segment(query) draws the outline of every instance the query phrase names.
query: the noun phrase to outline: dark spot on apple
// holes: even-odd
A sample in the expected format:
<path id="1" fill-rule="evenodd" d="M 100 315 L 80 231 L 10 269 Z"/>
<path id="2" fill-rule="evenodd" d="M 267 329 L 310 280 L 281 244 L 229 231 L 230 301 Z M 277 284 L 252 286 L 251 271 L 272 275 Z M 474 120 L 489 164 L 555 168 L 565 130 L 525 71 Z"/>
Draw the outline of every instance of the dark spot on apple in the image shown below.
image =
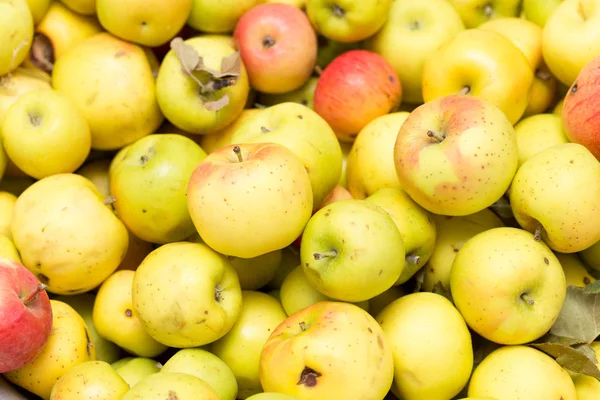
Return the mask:
<path id="1" fill-rule="evenodd" d="M 126 317 L 130 317 L 128 318 L 132 317 L 133 314 L 131 309 L 126 309 L 125 312 Z"/>
<path id="2" fill-rule="evenodd" d="M 571 95 L 572 94 L 575 94 L 578 90 L 578 84 L 576 81 L 572 86 L 570 90 Z"/>
<path id="3" fill-rule="evenodd" d="M 570 162 L 570 164 L 573 164 L 574 162 L 575 161 L 571 159 Z"/>
<path id="4" fill-rule="evenodd" d="M 201 325 L 205 323 L 206 321 L 206 319 L 203 319 L 201 320 L 197 322 L 196 321 L 196 325 Z"/>
<path id="5" fill-rule="evenodd" d="M 383 270 L 380 270 L 379 272 L 379 276 L 381 276 L 383 272 Z"/>
<path id="6" fill-rule="evenodd" d="M 409 29 L 413 31 L 419 30 L 421 29 L 421 25 L 420 21 L 416 20 L 414 20 L 409 23 Z"/>
<path id="7" fill-rule="evenodd" d="M 29 120 L 31 125 L 37 128 L 38 127 L 41 125 L 42 121 L 42 117 L 36 113 L 30 113 L 32 112 L 28 113 Z"/>
<path id="8" fill-rule="evenodd" d="M 382 335 L 377 335 L 378 346 L 382 349 L 384 348 L 383 339 L 381 336 Z"/>
<path id="9" fill-rule="evenodd" d="M 309 103 L 308 102 L 306 99 L 302 99 L 301 102 L 302 105 L 307 106 L 308 106 Z"/>
<path id="10" fill-rule="evenodd" d="M 46 275 L 42 274 L 38 274 L 37 277 L 40 282 L 46 285 L 48 285 L 49 281 L 49 279 Z"/>
<path id="11" fill-rule="evenodd" d="M 301 115 L 297 115 L 297 118 L 301 120 L 303 119 L 303 116 Z"/>
<path id="12" fill-rule="evenodd" d="M 268 35 L 262 39 L 262 44 L 265 49 L 267 49 L 273 47 L 276 43 L 275 39 L 272 36 Z"/>
<path id="13" fill-rule="evenodd" d="M 317 385 L 317 378 L 318 378 L 322 376 L 322 374 L 316 371 L 311 368 L 305 366 L 300 375 L 300 378 L 296 385 L 304 385 L 308 387 L 313 387 Z"/>
<path id="14" fill-rule="evenodd" d="M 544 258 L 544 263 L 547 265 L 549 265 L 549 259 L 545 257 Z"/>
<path id="15" fill-rule="evenodd" d="M 306 323 L 305 321 L 301 321 L 300 323 L 299 321 L 299 326 L 302 332 L 306 331 L 309 327 Z"/>
<path id="16" fill-rule="evenodd" d="M 369 333 L 373 333 L 372 329 L 369 327 L 368 330 Z"/>
<path id="17" fill-rule="evenodd" d="M 586 286 L 587 285 L 591 283 L 589 278 L 587 276 L 583 278 L 583 282 Z"/>
<path id="18" fill-rule="evenodd" d="M 168 393 L 168 395 L 167 400 L 179 400 L 179 399 L 175 391 L 170 390 Z"/>
<path id="19" fill-rule="evenodd" d="M 215 285 L 214 295 L 215 301 L 219 302 L 223 300 L 223 296 L 222 293 L 223 289 L 218 285 L 216 287 Z"/>
<path id="20" fill-rule="evenodd" d="M 40 262 L 39 261 L 35 263 L 35 267 L 37 268 L 41 268 L 41 266 L 42 266 Z"/>
<path id="21" fill-rule="evenodd" d="M 84 330 L 86 338 L 86 351 L 89 357 L 90 356 L 91 358 L 92 349 L 94 345 L 90 337 L 89 330 L 88 332 L 87 326 Z"/>
<path id="22" fill-rule="evenodd" d="M 115 52 L 114 58 L 119 58 L 125 55 L 126 53 L 126 51 L 125 50 L 121 50 L 116 53 Z"/>
<path id="23" fill-rule="evenodd" d="M 333 4 L 332 8 L 332 12 L 334 16 L 340 18 L 344 17 L 346 12 L 341 6 L 337 4 Z"/>
<path id="24" fill-rule="evenodd" d="M 146 21 L 142 21 L 141 24 L 144 28 L 145 27 L 147 26 L 147 22 Z"/>
<path id="25" fill-rule="evenodd" d="M 395 82 L 395 78 L 391 75 L 390 76 L 389 74 L 388 79 L 390 82 L 390 83 L 394 83 Z M 389 93 L 388 96 L 389 98 Z"/>

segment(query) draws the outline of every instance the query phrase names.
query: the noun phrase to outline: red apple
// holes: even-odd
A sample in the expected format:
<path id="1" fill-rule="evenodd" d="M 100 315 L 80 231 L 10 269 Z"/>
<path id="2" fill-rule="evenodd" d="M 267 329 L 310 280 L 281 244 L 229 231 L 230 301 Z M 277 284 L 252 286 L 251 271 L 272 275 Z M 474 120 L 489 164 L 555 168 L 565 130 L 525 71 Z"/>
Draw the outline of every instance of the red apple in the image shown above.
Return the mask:
<path id="1" fill-rule="evenodd" d="M 316 87 L 314 95 L 314 110 L 326 120 L 342 141 L 352 141 L 361 129 L 374 119 L 382 115 L 387 114 L 400 104 L 402 97 L 402 87 L 396 72 L 383 57 L 373 52 L 359 49 L 345 52 L 338 56 L 323 70 Z"/>
<path id="2" fill-rule="evenodd" d="M 243 14 L 237 24 L 233 35 L 248 73 L 251 86 L 258 91 L 265 93 L 285 93 L 299 88 L 310 78 L 316 62 L 318 46 L 316 34 L 306 14 L 296 7 L 291 5 L 280 3 L 265 3 L 254 7 Z"/>
<path id="3" fill-rule="evenodd" d="M 39 282 L 35 275 L 22 265 L 9 259 L 1 258 L 0 263 L 0 374 L 20 368 L 31 361 L 40 353 L 49 337 L 52 324 L 52 313 L 50 301 L 45 289 L 45 285 Z"/>
<path id="4" fill-rule="evenodd" d="M 577 78 L 570 88 L 565 97 L 563 105 L 562 114 L 564 128 L 568 138 L 572 142 L 580 144 L 584 146 L 593 153 L 596 158 L 600 160 L 600 56 L 597 56 L 586 64 L 581 70 Z"/>

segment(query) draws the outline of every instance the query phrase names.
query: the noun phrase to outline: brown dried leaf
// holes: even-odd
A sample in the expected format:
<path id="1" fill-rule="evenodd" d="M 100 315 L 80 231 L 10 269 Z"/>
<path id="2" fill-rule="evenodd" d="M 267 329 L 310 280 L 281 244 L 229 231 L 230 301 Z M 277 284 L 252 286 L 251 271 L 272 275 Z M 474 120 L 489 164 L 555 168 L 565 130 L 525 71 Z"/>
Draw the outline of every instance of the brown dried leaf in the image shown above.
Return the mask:
<path id="1" fill-rule="evenodd" d="M 204 84 L 200 80 L 194 76 L 193 71 L 195 71 L 201 62 L 201 58 L 195 49 L 184 42 L 184 40 L 180 37 L 175 37 L 170 43 L 170 47 L 175 53 L 180 62 L 180 63 L 185 74 L 196 81 L 201 88 L 204 88 Z"/>
<path id="2" fill-rule="evenodd" d="M 585 353 L 566 344 L 560 343 L 534 343 L 529 345 L 540 350 L 552 357 L 564 368 L 576 373 L 578 373 L 593 377 L 600 381 L 600 370 L 595 364 Z"/>
<path id="3" fill-rule="evenodd" d="M 223 108 L 229 104 L 229 98 L 226 94 L 225 94 L 218 99 L 213 101 L 205 101 L 204 104 L 207 110 L 212 111 L 217 111 Z"/>

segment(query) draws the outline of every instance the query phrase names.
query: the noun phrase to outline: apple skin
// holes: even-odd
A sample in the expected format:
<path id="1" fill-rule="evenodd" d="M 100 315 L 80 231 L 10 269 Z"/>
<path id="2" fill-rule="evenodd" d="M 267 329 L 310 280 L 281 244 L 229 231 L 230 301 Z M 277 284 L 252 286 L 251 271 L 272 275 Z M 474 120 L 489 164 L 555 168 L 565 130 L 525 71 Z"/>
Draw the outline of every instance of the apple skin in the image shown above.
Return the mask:
<path id="1" fill-rule="evenodd" d="M 600 382 L 593 377 L 582 374 L 572 374 L 571 376 L 574 383 L 577 394 L 577 400 L 594 400 L 600 397 Z M 589 344 L 595 354 L 596 360 L 600 360 L 600 341 L 595 341 Z M 600 362 L 596 362 L 596 366 L 600 368 Z"/>
<path id="2" fill-rule="evenodd" d="M 52 90 L 50 76 L 42 72 L 38 74 L 37 72 L 23 67 L 19 67 L 12 71 L 10 75 L 4 75 L 0 81 L 0 120 L 1 122 L 5 114 L 12 104 L 21 96 L 27 92 L 42 89 Z"/>
<path id="3" fill-rule="evenodd" d="M 296 89 L 285 93 L 279 94 L 257 93 L 257 103 L 266 106 L 271 106 L 282 103 L 289 102 L 295 102 L 303 105 L 313 110 L 313 101 L 314 93 L 319 78 L 314 76 L 308 79 L 303 85 Z"/>
<path id="4" fill-rule="evenodd" d="M 120 375 L 105 361 L 92 360 L 74 366 L 67 371 L 56 383 L 53 387 L 50 396 L 50 400 L 56 400 L 73 398 L 73 393 L 77 393 L 77 397 L 81 398 L 112 399 L 121 399 L 130 388 Z"/>
<path id="5" fill-rule="evenodd" d="M 132 387 L 143 378 L 149 375 L 159 372 L 162 368 L 161 364 L 150 358 L 138 357 L 124 357 L 112 363 L 111 366 L 125 381 L 130 387 Z"/>
<path id="6" fill-rule="evenodd" d="M 475 28 L 492 19 L 511 17 L 517 17 L 521 9 L 521 0 L 450 0 L 450 3 L 457 9 L 467 28 Z"/>
<path id="7" fill-rule="evenodd" d="M 522 9 L 523 9 L 524 17 L 528 20 L 533 22 L 543 28 L 545 25 L 548 19 L 563 0 L 523 0 Z"/>
<path id="8" fill-rule="evenodd" d="M 251 117 L 263 110 L 256 108 L 252 108 L 250 109 L 244 109 L 238 117 L 229 125 L 225 128 L 215 133 L 207 135 L 201 135 L 187 134 L 186 136 L 196 141 L 205 152 L 209 154 L 227 145 L 231 144 L 231 138 L 239 126 L 240 126 Z"/>
<path id="9" fill-rule="evenodd" d="M 215 34 L 216 33 L 224 34 L 233 32 L 240 17 L 248 11 L 262 2 L 262 0 L 221 0 L 217 2 L 213 0 L 193 0 L 192 8 L 188 18 L 187 25 L 197 31 Z"/>
<path id="10" fill-rule="evenodd" d="M 0 76 L 5 75 L 18 67 L 26 58 L 32 45 L 32 41 L 34 32 L 34 21 L 27 0 L 17 0 L 13 1 L 0 3 L 0 37 L 4 38 L 0 50 Z"/>
<path id="11" fill-rule="evenodd" d="M 518 153 L 514 128 L 502 111 L 491 103 L 478 97 L 461 95 L 447 95 L 419 106 L 407 118 L 401 127 L 395 144 L 394 153 L 395 166 L 401 186 L 418 205 L 435 214 L 458 216 L 472 214 L 490 206 L 504 195 L 512 180 L 518 166 Z M 438 135 L 438 139 L 429 136 L 429 132 Z"/>
<path id="12" fill-rule="evenodd" d="M 348 400 L 382 400 L 391 388 L 394 370 L 391 345 L 379 324 L 364 310 L 355 305 L 342 302 L 321 301 L 298 312 L 287 318 L 273 331 L 263 347 L 260 359 L 260 381 L 265 392 L 277 392 L 295 396 L 303 400 L 343 399 Z"/>
<path id="13" fill-rule="evenodd" d="M 356 136 L 364 126 L 377 117 L 387 114 L 399 105 L 402 100 L 402 89 L 400 81 L 395 71 L 389 63 L 380 55 L 371 51 L 358 49 L 347 51 L 334 59 L 323 71 L 316 86 L 313 101 L 315 111 L 328 122 L 340 140 L 352 142 Z"/>
<path id="14" fill-rule="evenodd" d="M 515 130 L 519 155 L 519 167 L 532 156 L 542 150 L 556 144 L 566 143 L 570 142 L 565 132 L 563 121 L 560 116 L 550 113 L 543 113 L 530 116 L 523 119 L 515 125 Z"/>
<path id="15" fill-rule="evenodd" d="M 246 143 L 225 147 L 210 154 L 195 169 L 188 183 L 187 198 L 190 215 L 200 237 L 214 250 L 224 255 L 246 258 L 256 257 L 288 246 L 300 235 L 311 215 L 313 207 L 311 185 L 308 173 L 299 158 L 290 150 L 282 145 L 274 143 Z M 271 224 L 273 220 L 277 221 L 276 225 Z"/>
<path id="16" fill-rule="evenodd" d="M 579 256 L 583 261 L 590 269 L 595 271 L 600 272 L 600 242 L 596 242 L 596 243 L 578 253 Z"/>
<path id="17" fill-rule="evenodd" d="M 491 229 L 478 234 L 467 241 L 458 252 L 452 266 L 450 277 L 450 288 L 455 305 L 462 314 L 470 328 L 486 339 L 502 345 L 515 345 L 527 343 L 537 339 L 544 335 L 556 321 L 566 296 L 566 280 L 561 264 L 552 251 L 543 243 L 534 239 L 534 235 L 521 229 L 509 227 L 500 227 Z"/>
<path id="18" fill-rule="evenodd" d="M 595 282 L 596 280 L 587 270 L 586 266 L 576 254 L 567 254 L 555 252 L 555 254 L 561 265 L 565 274 L 565 277 L 567 286 L 573 286 L 584 287 L 591 283 Z"/>
<path id="19" fill-rule="evenodd" d="M 237 24 L 233 35 L 248 73 L 250 85 L 259 92 L 276 94 L 289 92 L 297 89 L 307 82 L 313 72 L 317 55 L 317 36 L 306 14 L 295 6 L 277 3 L 269 3 L 257 5 L 242 15 Z"/>
<path id="20" fill-rule="evenodd" d="M 0 313 L 3 317 L 0 320 L 0 374 L 17 369 L 32 361 L 42 350 L 49 336 L 52 325 L 52 311 L 50 301 L 44 287 L 29 270 L 19 263 L 5 258 L 0 258 Z"/>
<path id="21" fill-rule="evenodd" d="M 146 376 L 130 389 L 120 400 L 150 400 L 175 399 L 182 399 L 222 400 L 214 389 L 206 382 L 195 376 L 183 373 L 169 372 L 160 372 Z"/>
<path id="22" fill-rule="evenodd" d="M 562 119 L 565 131 L 569 141 L 583 145 L 594 154 L 595 157 L 600 160 L 600 137 L 598 134 L 600 127 L 600 114 L 597 109 L 600 105 L 600 56 L 597 56 L 586 64 L 580 71 L 575 81 L 571 86 L 564 99 L 562 110 Z"/>

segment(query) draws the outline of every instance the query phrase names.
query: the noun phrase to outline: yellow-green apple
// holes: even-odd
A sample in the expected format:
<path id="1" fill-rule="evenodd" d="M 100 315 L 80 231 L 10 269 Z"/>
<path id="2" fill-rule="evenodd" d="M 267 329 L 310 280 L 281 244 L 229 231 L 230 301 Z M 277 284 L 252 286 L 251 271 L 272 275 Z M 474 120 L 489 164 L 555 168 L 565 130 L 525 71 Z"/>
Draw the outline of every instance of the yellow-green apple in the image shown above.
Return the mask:
<path id="1" fill-rule="evenodd" d="M 153 75 L 147 55 L 141 47 L 122 40 L 107 33 L 99 33 L 84 40 L 72 48 L 60 58 L 56 60 L 52 75 L 52 84 L 56 90 L 65 94 L 76 103 L 88 121 L 92 135 L 92 148 L 98 150 L 115 150 L 153 132 L 162 122 L 164 118 L 157 103 Z M 129 104 L 131 107 L 115 107 L 115 104 Z"/>
<path id="2" fill-rule="evenodd" d="M 192 0 L 172 0 L 168 2 L 158 1 L 151 2 L 132 0 L 125 1 L 105 0 L 96 0 L 96 10 L 98 20 L 106 31 L 125 40 L 145 46 L 156 47 L 164 44 L 177 35 L 185 24 L 192 8 Z"/>
<path id="3" fill-rule="evenodd" d="M 74 172 L 83 164 L 90 152 L 92 138 L 87 120 L 71 99 L 63 94 L 54 90 L 40 89 L 23 94 L 7 111 L 0 124 L 0 130 L 3 148 L 8 156 L 17 167 L 28 175 L 36 179 L 40 179 L 54 174 Z"/>
<path id="4" fill-rule="evenodd" d="M 285 394 L 281 393 L 271 392 L 261 392 L 263 393 L 258 393 L 247 398 L 245 399 L 248 400 L 300 400 L 298 397 Z"/>
<path id="5" fill-rule="evenodd" d="M 179 350 L 172 356 L 168 360 L 161 369 L 161 372 L 168 372 L 183 373 L 195 376 L 201 379 L 210 385 L 219 396 L 219 400 L 235 400 L 238 392 L 238 387 L 235 375 L 225 362 L 215 355 L 205 349 L 197 348 Z"/>
<path id="6" fill-rule="evenodd" d="M 95 345 L 91 340 L 88 328 L 82 317 L 70 306 L 63 302 L 51 299 L 50 303 L 52 312 L 52 328 L 49 336 L 41 351 L 33 360 L 21 367 L 3 374 L 6 379 L 16 385 L 46 400 L 50 399 L 50 393 L 57 380 L 71 368 L 79 364 L 95 359 Z"/>
<path id="7" fill-rule="evenodd" d="M 523 345 L 503 346 L 489 353 L 474 370 L 468 386 L 468 396 L 473 397 L 490 397 L 500 399 L 511 399 L 522 398 L 530 400 L 544 400 L 551 399 L 578 400 L 573 382 L 568 372 L 552 358 L 548 355 L 532 347 Z"/>
<path id="8" fill-rule="evenodd" d="M 316 212 L 308 222 L 304 230 L 301 246 L 301 263 L 307 279 L 318 291 L 333 299 L 351 302 L 360 302 L 379 295 L 396 283 L 404 270 L 405 248 L 402 236 L 391 216 L 379 206 L 364 200 L 352 199 L 334 202 Z"/>
<path id="9" fill-rule="evenodd" d="M 600 271 L 600 242 L 596 242 L 596 243 L 589 247 L 579 252 L 578 254 L 580 257 L 589 268 L 595 271 Z"/>
<path id="10" fill-rule="evenodd" d="M 399 187 L 400 185 L 394 163 L 394 147 L 400 128 L 410 113 L 402 111 L 403 112 L 394 112 L 377 117 L 367 124 L 359 133 L 352 144 L 347 160 L 346 172 L 347 176 L 347 188 L 355 199 L 363 199 L 371 195 L 381 188 L 392 187 Z"/>
<path id="11" fill-rule="evenodd" d="M 58 0 L 60 1 L 73 11 L 83 15 L 88 15 L 92 16 L 96 14 L 96 0 Z"/>
<path id="12" fill-rule="evenodd" d="M 112 161 L 109 172 L 111 193 L 114 199 L 114 206 L 119 217 L 134 235 L 145 241 L 160 244 L 185 240 L 196 231 L 188 210 L 186 194 L 188 182 L 194 170 L 207 156 L 203 149 L 189 138 L 176 134 L 150 134 L 121 149 Z"/>
<path id="13" fill-rule="evenodd" d="M 309 108 L 313 109 L 313 102 L 314 92 L 318 81 L 318 77 L 311 77 L 301 86 L 297 89 L 284 93 L 279 94 L 259 93 L 258 92 L 256 101 L 261 105 L 266 106 L 271 106 L 282 103 L 291 102 L 299 103 Z"/>
<path id="14" fill-rule="evenodd" d="M 543 31 L 542 49 L 545 62 L 554 76 L 565 85 L 572 86 L 583 67 L 600 53 L 600 44 L 596 39 L 600 33 L 600 0 L 564 0 L 552 13 L 548 19 Z"/>
<path id="15" fill-rule="evenodd" d="M 127 383 L 131 387 L 133 386 L 142 379 L 147 376 L 161 371 L 162 365 L 153 359 L 141 357 L 125 357 L 111 364 L 111 366 Z"/>
<path id="16" fill-rule="evenodd" d="M 34 29 L 34 21 L 27 0 L 15 0 L 0 2 L 0 37 L 4 38 L 0 50 L 0 76 L 7 74 L 17 68 L 26 59 L 32 44 Z"/>
<path id="17" fill-rule="evenodd" d="M 187 192 L 187 199 L 190 215 L 198 233 L 205 243 L 221 254 L 245 258 L 256 257 L 288 246 L 300 235 L 311 215 L 313 207 L 311 185 L 308 173 L 300 160 L 291 150 L 277 143 L 245 143 L 227 146 L 210 154 L 197 166 L 189 180 Z M 270 223 L 274 219 L 278 221 L 277 226 Z"/>
<path id="18" fill-rule="evenodd" d="M 562 117 L 562 112 L 564 104 L 564 98 L 561 98 L 556 104 L 552 110 L 552 113 Z"/>
<path id="19" fill-rule="evenodd" d="M 364 310 L 355 305 L 343 302 L 321 301 L 294 314 L 281 323 L 271 334 L 264 346 L 260 358 L 260 381 L 265 392 L 277 392 L 295 396 L 304 400 L 320 400 L 336 398 L 348 399 L 379 400 L 385 397 L 392 385 L 394 370 L 392 352 L 392 345 L 375 319 Z"/>
<path id="20" fill-rule="evenodd" d="M 542 113 L 524 118 L 514 126 L 517 140 L 517 145 L 519 156 L 519 167 L 528 159 L 535 154 L 543 150 L 556 144 L 567 143 L 569 142 L 564 129 L 562 118 L 556 114 L 550 113 Z"/>
<path id="21" fill-rule="evenodd" d="M 0 235 L 6 236 L 10 239 L 12 239 L 11 229 L 12 217 L 17 197 L 16 195 L 6 191 L 0 191 Z"/>
<path id="22" fill-rule="evenodd" d="M 45 89 L 51 89 L 50 78 L 48 75 L 42 72 L 38 73 L 27 68 L 19 67 L 8 74 L 0 77 L 0 123 L 8 109 L 20 96 L 31 91 Z"/>
<path id="23" fill-rule="evenodd" d="M 213 342 L 226 334 L 231 328 L 239 316 L 242 304 L 241 288 L 235 271 L 227 260 L 205 244 L 186 242 L 178 242 L 162 245 L 149 254 L 135 272 L 132 288 L 133 312 L 137 315 L 146 330 L 155 340 L 168 346 L 180 348 L 197 347 Z"/>
<path id="24" fill-rule="evenodd" d="M 379 295 L 372 298 L 368 301 L 369 303 L 368 311 L 373 317 L 377 317 L 382 310 L 390 304 L 401 297 L 408 293 L 400 286 L 392 286 L 387 290 Z"/>
<path id="25" fill-rule="evenodd" d="M 239 127 L 252 116 L 263 110 L 256 108 L 251 108 L 249 109 L 244 109 L 238 117 L 229 125 L 220 131 L 207 135 L 193 135 L 191 134 L 188 136 L 196 141 L 206 153 L 211 153 L 227 145 L 231 144 L 231 138 L 237 129 Z"/>
<path id="26" fill-rule="evenodd" d="M 99 335 L 124 349 L 130 354 L 141 357 L 154 357 L 163 353 L 168 347 L 158 342 L 147 333 L 139 317 L 134 310 L 132 303 L 132 288 L 135 272 L 130 270 L 120 270 L 115 272 L 102 283 L 98 290 L 93 309 L 93 323 Z"/>
<path id="27" fill-rule="evenodd" d="M 600 55 L 594 58 L 585 65 L 579 72 L 575 81 L 571 86 L 564 99 L 561 115 L 565 131 L 569 141 L 583 145 L 594 154 L 597 159 L 600 159 L 600 140 L 597 136 L 596 133 L 600 127 L 600 120 L 597 116 L 598 98 L 600 94 Z"/>
<path id="28" fill-rule="evenodd" d="M 563 269 L 565 276 L 567 286 L 574 286 L 583 287 L 596 281 L 596 280 L 587 270 L 585 265 L 576 254 L 567 254 L 555 252 L 555 254 Z"/>
<path id="29" fill-rule="evenodd" d="M 68 173 L 52 175 L 37 181 L 26 189 L 18 198 L 14 210 L 12 224 L 12 237 L 26 267 L 36 274 L 39 280 L 48 286 L 48 291 L 57 294 L 73 295 L 83 293 L 97 287 L 117 268 L 128 248 L 128 236 L 127 229 L 108 206 L 104 203 L 105 198 L 89 180 L 77 174 Z"/>
<path id="30" fill-rule="evenodd" d="M 276 271 L 274 276 L 270 282 L 266 285 L 266 289 L 280 289 L 281 286 L 288 274 L 298 266 L 300 265 L 300 254 L 299 249 L 295 246 L 291 245 L 282 249 L 282 259 L 281 263 Z"/>
<path id="31" fill-rule="evenodd" d="M 410 0 L 396 0 L 392 4 L 387 22 L 376 34 L 366 40 L 365 47 L 382 55 L 395 70 L 402 85 L 403 95 L 402 100 L 409 103 L 419 104 L 423 102 L 422 85 L 422 77 L 425 61 L 440 47 L 452 40 L 457 34 L 465 29 L 461 17 L 449 1 L 445 0 L 422 0 L 417 2 Z M 410 57 L 405 56 L 410 53 Z"/>
<path id="32" fill-rule="evenodd" d="M 349 154 L 354 143 L 348 142 L 339 142 L 342 152 L 342 172 L 338 184 L 339 185 L 347 189 L 348 189 L 347 168 L 347 162 Z"/>
<path id="33" fill-rule="evenodd" d="M 145 377 L 130 389 L 120 400 L 159 400 L 166 399 L 189 400 L 195 399 L 210 400 L 221 400 L 218 394 L 209 384 L 197 377 L 189 374 L 170 372 L 159 372 Z"/>
<path id="34" fill-rule="evenodd" d="M 303 11 L 291 5 L 278 3 L 271 3 L 257 5 L 242 15 L 235 28 L 233 35 L 249 77 L 251 87 L 260 92 L 277 94 L 289 92 L 299 88 L 308 81 L 314 69 L 317 55 L 317 37 L 309 19 Z"/>
<path id="35" fill-rule="evenodd" d="M 535 23 L 543 28 L 547 21 L 550 16 L 563 0 L 523 0 L 522 7 L 523 14 L 526 19 Z"/>
<path id="36" fill-rule="evenodd" d="M 407 400 L 434 399 L 450 399 L 457 395 L 467 383 L 473 367 L 474 357 L 470 331 L 462 316 L 449 300 L 438 294 L 424 292 L 408 294 L 392 302 L 377 315 L 376 319 L 392 347 L 394 363 L 394 385 L 392 391 L 400 398 Z M 440 336 L 441 331 L 446 333 Z"/>
<path id="37" fill-rule="evenodd" d="M 276 143 L 284 146 L 295 154 L 302 162 L 308 174 L 310 180 L 313 200 L 312 205 L 313 212 L 336 186 L 340 179 L 342 166 L 342 152 L 339 142 L 331 128 L 324 119 L 311 109 L 298 103 L 287 102 L 266 108 L 240 125 L 231 138 L 231 144 L 258 143 Z"/>
<path id="38" fill-rule="evenodd" d="M 420 106 L 410 114 L 400 128 L 394 147 L 394 161 L 401 187 L 423 208 L 435 214 L 458 216 L 472 214 L 488 207 L 501 198 L 510 185 L 518 165 L 518 153 L 514 128 L 500 108 L 480 97 L 456 94 L 451 94 L 430 101 Z"/>
<path id="39" fill-rule="evenodd" d="M 74 394 L 79 398 L 116 399 L 121 399 L 130 388 L 120 375 L 112 368 L 108 362 L 94 360 L 82 363 L 74 366 L 65 372 L 57 381 L 53 387 L 50 394 L 50 400 L 57 400 L 70 398 L 74 398 Z"/>
<path id="40" fill-rule="evenodd" d="M 280 302 L 268 294 L 254 291 L 242 291 L 242 310 L 232 329 L 223 337 L 210 345 L 210 351 L 225 363 L 232 371 L 237 381 L 238 391 L 237 398 L 242 399 L 263 391 L 259 374 L 261 352 L 269 336 L 287 317 Z"/>
<path id="41" fill-rule="evenodd" d="M 558 80 L 552 74 L 543 60 L 535 71 L 534 80 L 529 91 L 528 105 L 522 117 L 530 116 L 546 112 L 555 102 L 558 97 Z"/>
<path id="42" fill-rule="evenodd" d="M 27 2 L 33 18 L 34 25 L 40 24 L 39 23 L 47 12 L 51 2 L 51 0 L 27 0 Z"/>
<path id="43" fill-rule="evenodd" d="M 524 54 L 507 38 L 496 32 L 478 29 L 467 29 L 457 34 L 452 40 L 441 47 L 428 58 L 424 66 L 422 87 L 424 101 L 427 102 L 451 94 L 460 93 L 482 98 L 500 108 L 512 124 L 516 123 L 526 110 L 530 88 L 534 79 L 534 74 Z"/>
<path id="44" fill-rule="evenodd" d="M 244 109 L 250 88 L 246 69 L 237 52 L 232 46 L 221 40 L 209 37 L 197 36 L 184 40 L 180 38 L 173 39 L 170 43 L 171 48 L 162 61 L 156 80 L 156 96 L 159 105 L 167 120 L 177 127 L 193 134 L 211 134 L 223 129 L 234 121 Z"/>
<path id="45" fill-rule="evenodd" d="M 396 284 L 403 284 L 408 280 L 427 263 L 433 251 L 436 235 L 436 228 L 430 213 L 421 207 L 401 188 L 381 188 L 364 200 L 382 208 L 391 216 L 401 234 L 403 240 L 406 256 L 403 270 Z"/>
<path id="46" fill-rule="evenodd" d="M 75 172 L 80 175 L 81 175 L 91 181 L 102 194 L 107 198 L 111 195 L 110 190 L 109 173 L 110 165 L 112 161 L 111 159 L 98 159 L 100 160 L 86 161 L 84 165 Z"/>
<path id="47" fill-rule="evenodd" d="M 395 71 L 385 58 L 376 53 L 366 50 L 351 50 L 342 54 L 332 61 L 323 71 L 317 83 L 314 94 L 313 103 L 314 110 L 327 121 L 340 140 L 352 142 L 358 133 L 370 122 L 377 117 L 387 114 L 400 104 L 402 99 L 402 88 L 401 83 Z"/>
<path id="48" fill-rule="evenodd" d="M 589 150 L 580 144 L 572 143 L 564 143 L 549 147 L 530 157 L 518 170 L 511 185 L 510 194 L 510 203 L 515 219 L 522 228 L 533 233 L 540 238 L 553 250 L 565 253 L 572 253 L 584 250 L 600 240 L 600 163 Z"/>
<path id="49" fill-rule="evenodd" d="M 22 367 L 30 362 L 39 355 L 48 340 L 52 326 L 52 311 L 50 301 L 44 285 L 40 283 L 36 276 L 21 264 L 6 258 L 0 258 L 0 313 L 4 316 L 0 324 L 0 373 L 5 373 Z"/>
<path id="50" fill-rule="evenodd" d="M 456 8 L 467 28 L 475 28 L 492 19 L 508 17 L 518 17 L 521 10 L 521 0 L 450 0 L 450 3 Z"/>
<path id="51" fill-rule="evenodd" d="M 574 384 L 577 395 L 576 400 L 594 400 L 600 398 L 600 382 L 594 377 L 582 374 L 575 374 L 571 376 Z M 593 341 L 590 345 L 595 354 L 596 360 L 600 360 L 600 341 Z M 596 362 L 596 366 L 600 369 L 600 362 Z"/>
<path id="52" fill-rule="evenodd" d="M 338 0 L 334 1 L 326 0 L 307 0 L 306 11 L 316 31 L 323 36 L 339 42 L 358 42 L 374 34 L 383 26 L 387 19 L 392 2 L 392 0 L 364 1 L 348 0 Z"/>
<path id="53" fill-rule="evenodd" d="M 187 24 L 198 31 L 212 33 L 228 33 L 233 32 L 237 23 L 241 16 L 249 10 L 262 2 L 262 0 L 223 0 L 216 2 L 213 0 L 192 0 L 192 8 L 188 18 Z"/>
<path id="54" fill-rule="evenodd" d="M 566 285 L 565 276 L 560 263 L 552 251 L 544 243 L 537 241 L 532 233 L 514 227 L 501 227 L 490 229 L 476 235 L 467 241 L 458 252 L 453 262 L 450 275 L 450 289 L 454 303 L 465 319 L 470 328 L 487 340 L 504 345 L 512 345 L 528 343 L 541 337 L 547 332 L 557 319 L 566 295 Z"/>
<path id="55" fill-rule="evenodd" d="M 422 289 L 426 291 L 433 291 L 436 285 L 440 284 L 447 289 L 449 286 L 450 275 L 452 264 L 460 248 L 471 238 L 477 234 L 490 229 L 504 226 L 502 220 L 490 209 L 486 208 L 476 213 L 464 216 L 447 216 L 434 214 L 431 216 L 435 223 L 436 227 L 436 239 L 433 251 L 425 268 Z"/>
<path id="56" fill-rule="evenodd" d="M 321 73 L 324 68 L 339 55 L 347 51 L 363 48 L 364 44 L 364 41 L 354 42 L 340 42 L 327 38 L 321 34 L 317 36 L 318 47 L 317 60 L 316 59 L 315 71 L 317 74 Z"/>
<path id="57" fill-rule="evenodd" d="M 8 259 L 22 264 L 22 261 L 18 252 L 12 240 L 7 236 L 3 234 L 0 234 L 0 257 Z"/>

